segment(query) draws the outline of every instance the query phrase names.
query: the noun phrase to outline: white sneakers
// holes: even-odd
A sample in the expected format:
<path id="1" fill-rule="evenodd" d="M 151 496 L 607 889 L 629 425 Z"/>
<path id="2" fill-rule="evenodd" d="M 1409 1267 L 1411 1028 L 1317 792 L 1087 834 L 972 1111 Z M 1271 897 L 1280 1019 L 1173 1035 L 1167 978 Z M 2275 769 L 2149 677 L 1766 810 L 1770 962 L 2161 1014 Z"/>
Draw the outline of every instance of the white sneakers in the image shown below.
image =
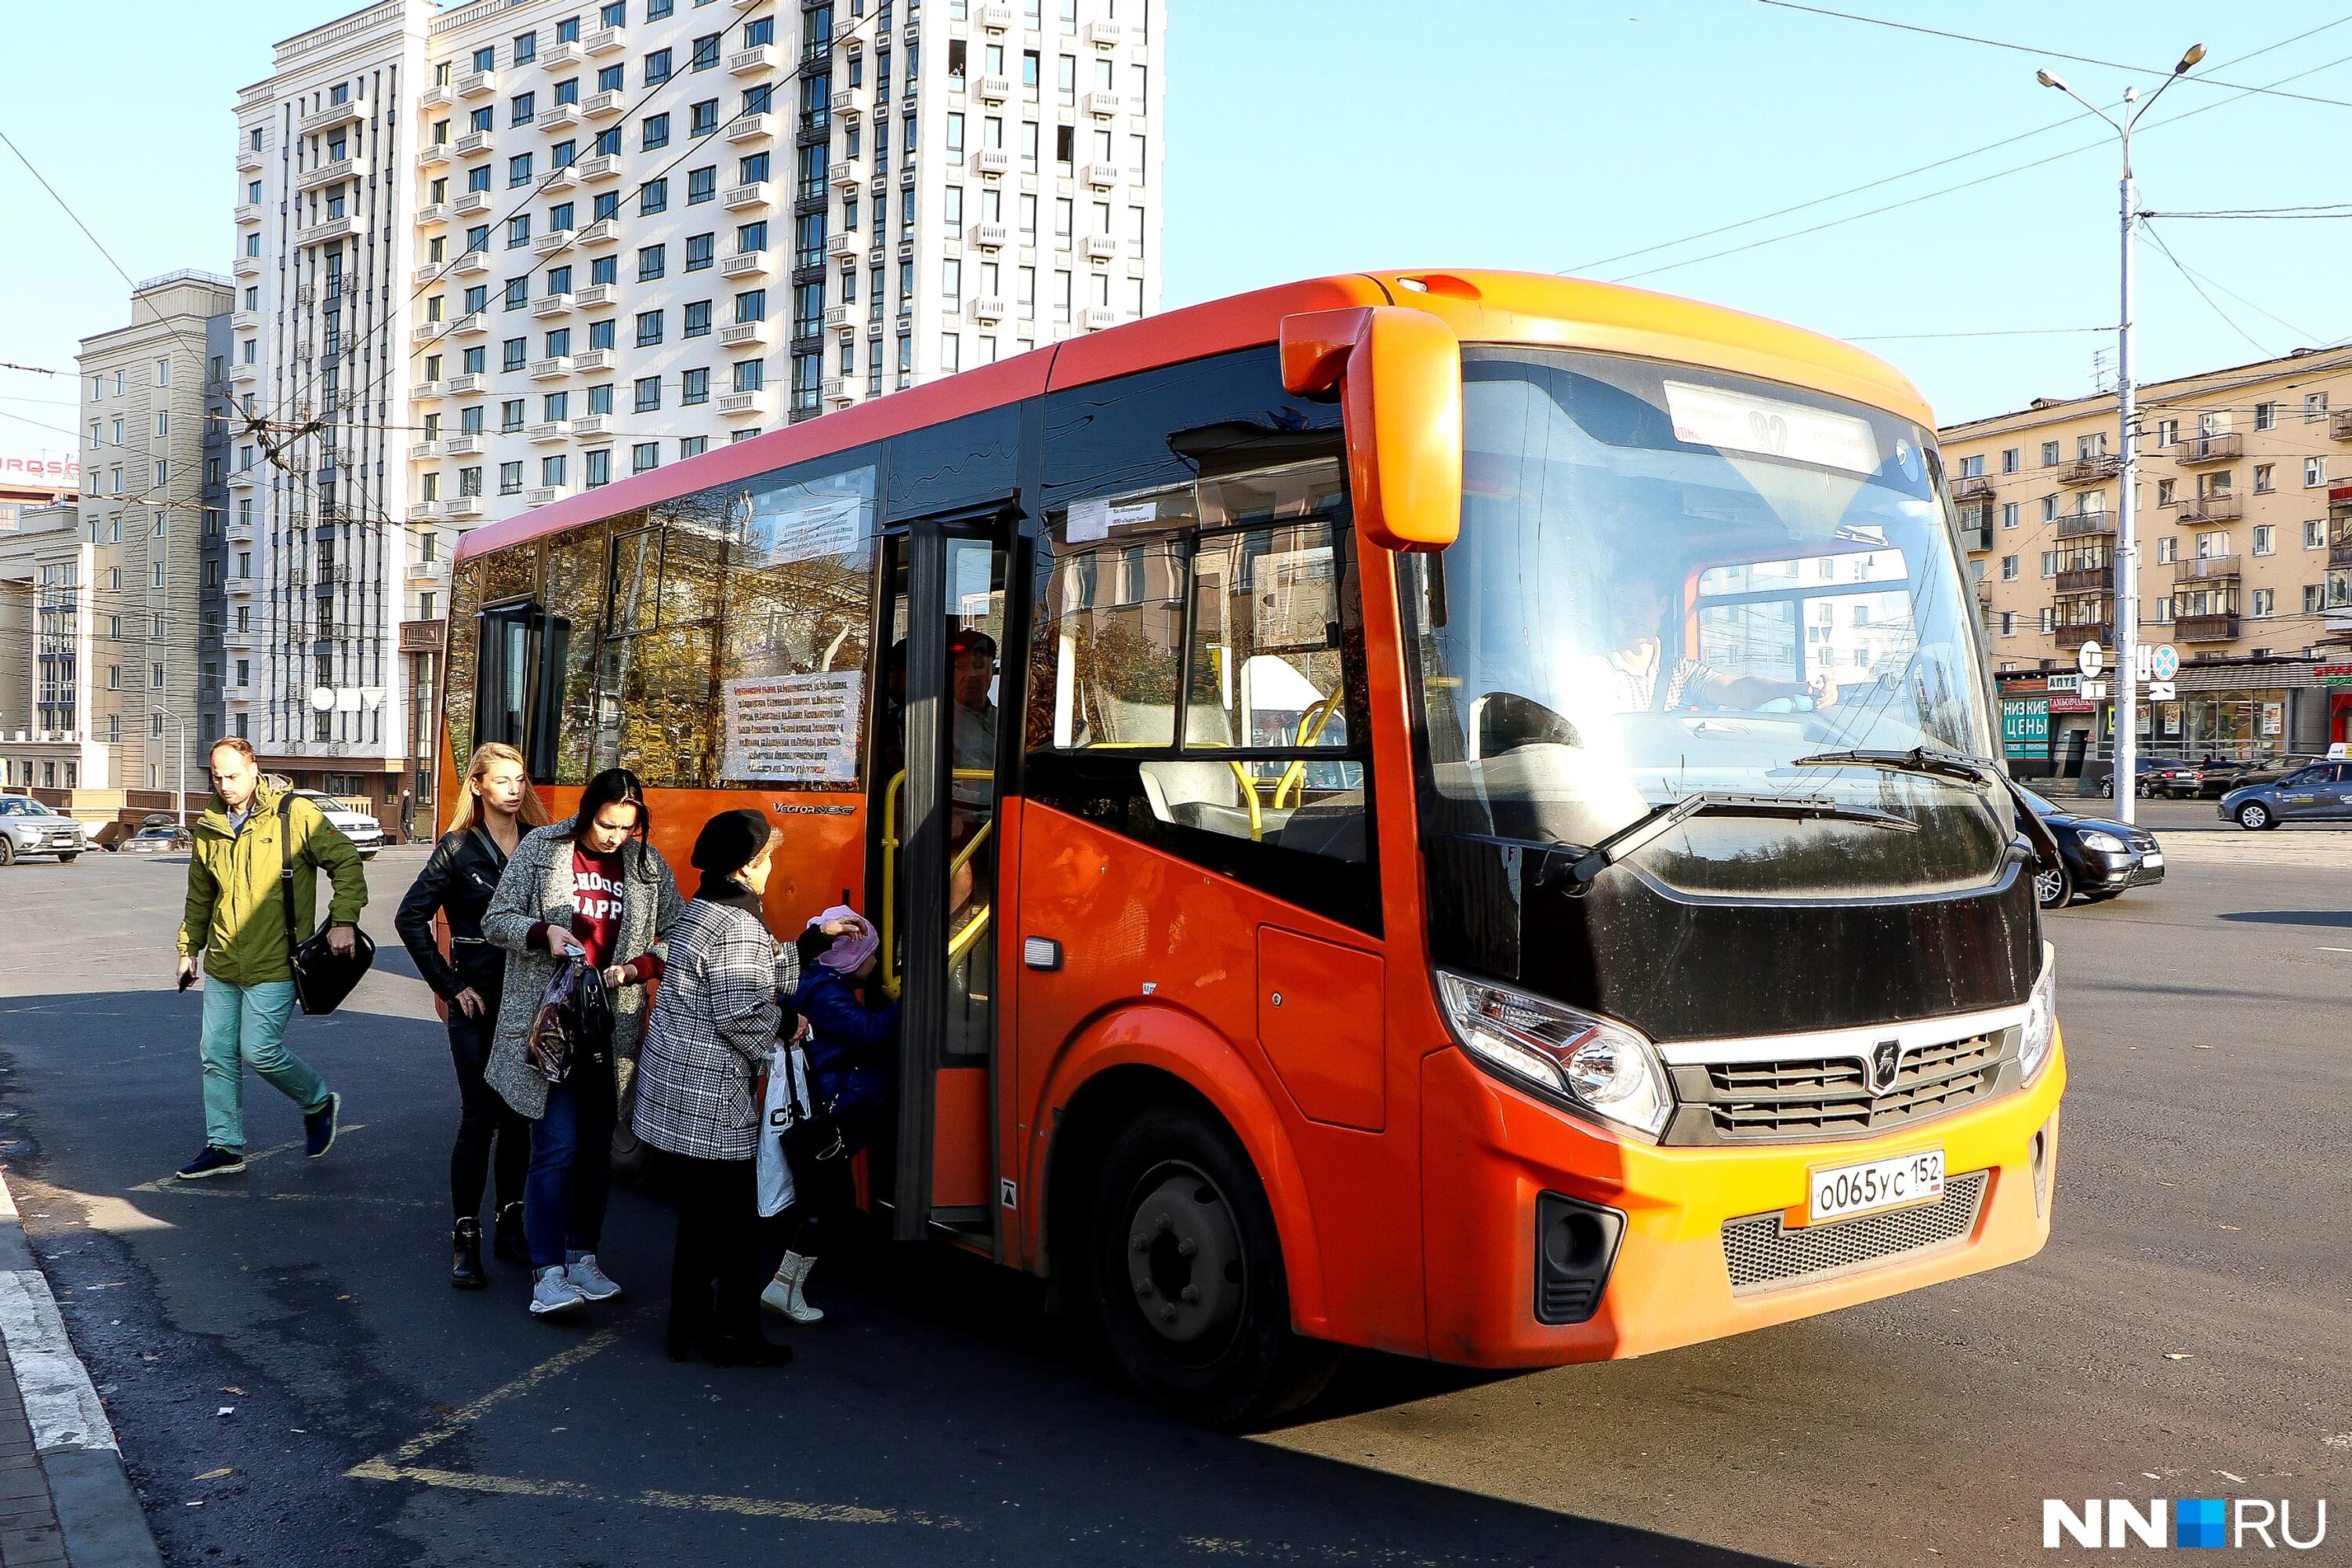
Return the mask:
<path id="1" fill-rule="evenodd" d="M 621 1287 L 600 1269 L 592 1252 L 572 1253 L 565 1265 L 543 1267 L 536 1270 L 530 1310 L 534 1315 L 543 1316 L 572 1310 L 584 1303 L 609 1300 L 622 1294 Z"/>
<path id="2" fill-rule="evenodd" d="M 571 1282 L 565 1266 L 547 1266 L 537 1270 L 530 1310 L 534 1315 L 548 1315 L 578 1308 L 588 1299 Z"/>
<path id="3" fill-rule="evenodd" d="M 815 1263 L 815 1258 L 787 1252 L 774 1277 L 761 1293 L 761 1301 L 764 1307 L 799 1323 L 813 1323 L 822 1320 L 825 1314 L 808 1301 L 805 1293 L 805 1282 Z"/>

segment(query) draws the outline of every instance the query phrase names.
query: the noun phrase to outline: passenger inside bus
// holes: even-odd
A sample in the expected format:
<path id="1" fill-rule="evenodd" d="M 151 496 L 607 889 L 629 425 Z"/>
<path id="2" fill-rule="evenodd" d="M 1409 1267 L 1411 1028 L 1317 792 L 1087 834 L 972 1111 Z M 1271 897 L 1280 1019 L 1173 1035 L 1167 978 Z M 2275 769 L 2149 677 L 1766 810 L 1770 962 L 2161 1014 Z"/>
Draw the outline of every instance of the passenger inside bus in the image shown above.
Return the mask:
<path id="1" fill-rule="evenodd" d="M 1586 659 L 1584 674 L 1601 696 L 1598 703 L 1618 713 L 1708 708 L 1755 710 L 1772 701 L 1807 700 L 1816 710 L 1833 707 L 1838 700 L 1838 684 L 1828 671 L 1818 671 L 1801 682 L 1754 675 L 1730 677 L 1696 658 L 1683 654 L 1667 666 L 1661 627 L 1679 607 L 1667 586 L 1652 577 L 1635 575 L 1626 578 L 1611 606 L 1612 650 Z M 1660 690 L 1662 670 L 1665 675 L 1663 695 Z"/>

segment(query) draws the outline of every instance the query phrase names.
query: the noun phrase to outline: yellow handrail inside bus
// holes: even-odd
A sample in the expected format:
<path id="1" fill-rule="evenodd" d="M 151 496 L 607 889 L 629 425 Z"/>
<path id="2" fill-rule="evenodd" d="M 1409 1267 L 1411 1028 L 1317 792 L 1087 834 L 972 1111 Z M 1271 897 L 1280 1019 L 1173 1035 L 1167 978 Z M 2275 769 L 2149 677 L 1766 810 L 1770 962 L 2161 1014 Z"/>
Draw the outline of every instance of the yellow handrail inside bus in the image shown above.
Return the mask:
<path id="1" fill-rule="evenodd" d="M 1257 781 L 1247 770 L 1243 763 L 1236 760 L 1228 763 L 1240 784 L 1244 798 L 1246 803 L 1250 824 L 1250 837 L 1253 842 L 1262 842 L 1263 825 L 1261 806 L 1257 795 Z"/>
<path id="2" fill-rule="evenodd" d="M 879 960 L 881 979 L 886 994 L 896 1001 L 901 994 L 901 979 L 897 971 L 895 942 L 896 865 L 897 852 L 904 846 L 898 833 L 899 795 L 907 775 L 903 768 L 886 785 L 881 843 L 883 850 Z M 951 862 L 950 872 L 962 867 L 993 826 L 992 816 Z M 992 769 L 950 769 L 951 779 L 993 781 Z"/>
<path id="3" fill-rule="evenodd" d="M 1342 693 L 1335 692 L 1303 717 L 1295 744 L 1303 747 L 1314 744 L 1336 712 Z M 1276 784 L 1273 803 L 1276 809 L 1283 809 L 1286 793 L 1294 805 L 1302 792 L 1307 763 L 1304 759 L 1291 763 Z"/>

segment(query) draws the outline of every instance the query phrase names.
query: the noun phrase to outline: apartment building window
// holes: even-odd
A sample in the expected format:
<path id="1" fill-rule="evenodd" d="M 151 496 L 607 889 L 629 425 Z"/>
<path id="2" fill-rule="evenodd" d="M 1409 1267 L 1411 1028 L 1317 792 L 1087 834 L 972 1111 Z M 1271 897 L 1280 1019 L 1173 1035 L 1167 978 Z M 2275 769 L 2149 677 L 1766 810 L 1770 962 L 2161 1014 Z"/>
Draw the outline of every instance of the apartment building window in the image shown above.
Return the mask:
<path id="1" fill-rule="evenodd" d="M 468 117 L 469 132 L 487 134 L 495 129 L 494 110 L 491 106 L 485 106 L 470 112 Z"/>
<path id="2" fill-rule="evenodd" d="M 2302 594 L 2302 607 L 2305 614 L 2317 613 L 2326 607 L 2325 585 L 2315 584 L 2303 585 Z"/>
<path id="3" fill-rule="evenodd" d="M 698 367 L 686 370 L 681 374 L 680 405 L 692 406 L 706 404 L 709 399 L 709 372 L 708 368 Z"/>
<path id="4" fill-rule="evenodd" d="M 638 267 L 637 277 L 640 281 L 660 279 L 667 274 L 666 245 L 656 244 L 640 247 L 637 253 Z"/>
<path id="5" fill-rule="evenodd" d="M 2045 468 L 2058 465 L 2060 459 L 2061 444 L 2056 440 L 2042 442 L 2041 448 L 2041 466 Z"/>
<path id="6" fill-rule="evenodd" d="M 755 253 L 765 249 L 768 243 L 768 225 L 765 219 L 738 226 L 738 254 Z"/>
<path id="7" fill-rule="evenodd" d="M 2054 521 L 2059 514 L 2059 499 L 2053 495 L 2042 498 L 2041 504 L 2041 521 L 2046 523 Z"/>
<path id="8" fill-rule="evenodd" d="M 580 98 L 580 79 L 577 76 L 568 78 L 555 83 L 552 91 L 553 102 L 558 106 L 577 104 Z M 568 149 L 575 144 L 566 142 L 559 146 Z M 566 163 L 568 158 L 558 162 Z"/>
<path id="9" fill-rule="evenodd" d="M 616 255 L 610 255 L 592 259 L 590 281 L 592 285 L 610 285 L 617 282 L 617 268 L 618 258 Z"/>
<path id="10" fill-rule="evenodd" d="M 2275 615 L 2276 590 L 2273 588 L 2258 588 L 2252 591 L 2250 597 L 2252 618 L 2269 618 Z"/>
<path id="11" fill-rule="evenodd" d="M 668 205 L 668 181 L 665 178 L 656 178 L 646 181 L 640 187 L 640 216 L 646 216 L 665 212 Z"/>
<path id="12" fill-rule="evenodd" d="M 2303 521 L 2303 547 L 2306 550 L 2320 549 L 2326 547 L 2326 528 L 2325 520 L 2312 519 Z"/>
<path id="13" fill-rule="evenodd" d="M 1981 477 L 1984 472 L 1984 458 L 1980 454 L 1962 458 L 1959 461 L 1958 477 L 1965 478 Z"/>
<path id="14" fill-rule="evenodd" d="M 696 137 L 713 135 L 719 128 L 719 100 L 698 100 L 689 106 L 689 135 Z M 744 112 L 748 114 L 767 111 L 769 89 L 761 86 L 745 93 Z"/>
<path id="15" fill-rule="evenodd" d="M 502 296 L 502 310 L 510 311 L 525 308 L 528 304 L 528 277 L 507 280 Z"/>
<path id="16" fill-rule="evenodd" d="M 661 379 L 657 376 L 635 378 L 633 386 L 633 411 L 646 412 L 658 410 L 661 405 Z"/>
<path id="17" fill-rule="evenodd" d="M 755 359 L 735 363 L 732 367 L 731 390 L 738 393 L 756 393 L 764 388 L 764 361 Z"/>
<path id="18" fill-rule="evenodd" d="M 643 68 L 643 79 L 646 86 L 652 87 L 667 81 L 674 75 L 673 51 L 667 47 L 648 52 L 645 58 Z"/>
<path id="19" fill-rule="evenodd" d="M 459 410 L 459 426 L 461 434 L 477 435 L 482 433 L 484 426 L 484 410 L 482 405 L 476 405 Z M 472 367 L 478 374 L 481 367 L 478 361 Z"/>
<path id="20" fill-rule="evenodd" d="M 599 92 L 618 92 L 625 90 L 625 68 L 620 64 L 598 69 L 596 86 Z M 604 134 L 614 137 L 614 145 L 609 148 L 599 146 L 598 152 L 618 152 L 618 128 Z"/>
<path id="21" fill-rule="evenodd" d="M 2304 416 L 2305 423 L 2315 423 L 2325 418 L 2328 406 L 2328 394 L 2324 391 L 2306 394 L 2303 400 Z"/>
<path id="22" fill-rule="evenodd" d="M 525 92 L 511 97 L 509 106 L 509 126 L 521 126 L 530 124 L 535 118 L 535 92 Z"/>
<path id="23" fill-rule="evenodd" d="M 544 341 L 545 356 L 551 358 L 567 357 L 572 352 L 572 329 L 568 327 L 549 330 L 545 334 Z"/>
<path id="24" fill-rule="evenodd" d="M 471 56 L 472 70 L 476 72 L 489 72 L 496 68 L 496 50 L 494 46 L 484 46 L 474 50 Z"/>
<path id="25" fill-rule="evenodd" d="M 686 241 L 684 270 L 688 272 L 710 268 L 715 263 L 715 232 L 688 236 Z"/>
<path id="26" fill-rule="evenodd" d="M 505 341 L 502 344 L 502 370 L 509 372 L 520 371 L 525 367 L 527 357 L 527 340 L 519 338 Z"/>
<path id="27" fill-rule="evenodd" d="M 483 469 L 478 466 L 460 468 L 458 476 L 459 483 L 458 493 L 460 497 L 478 497 L 481 493 Z"/>
<path id="28" fill-rule="evenodd" d="M 716 164 L 688 171 L 687 201 L 688 205 L 714 200 L 716 195 Z"/>
<path id="29" fill-rule="evenodd" d="M 542 457 L 541 480 L 542 486 L 560 488 L 566 483 L 567 456 L 561 454 Z"/>
<path id="30" fill-rule="evenodd" d="M 670 117 L 667 112 L 647 117 L 643 127 L 641 141 L 641 150 L 652 150 L 668 145 L 670 139 Z"/>
<path id="31" fill-rule="evenodd" d="M 530 237 L 530 218 L 529 214 L 521 214 L 509 219 L 506 227 L 506 247 L 510 248 L 520 248 L 528 245 Z"/>
<path id="32" fill-rule="evenodd" d="M 762 16 L 745 23 L 743 30 L 742 46 L 746 50 L 772 44 L 774 25 L 773 17 Z"/>
<path id="33" fill-rule="evenodd" d="M 563 421 L 569 417 L 569 392 L 557 392 L 545 395 L 542 400 L 542 419 L 551 422 Z"/>
<path id="34" fill-rule="evenodd" d="M 2010 637 L 2017 635 L 2015 611 L 2000 611 L 1999 615 L 1999 635 L 2004 637 Z"/>
<path id="35" fill-rule="evenodd" d="M 590 386 L 586 391 L 586 409 L 589 415 L 610 415 L 614 409 L 614 385 L 611 382 Z"/>
<path id="36" fill-rule="evenodd" d="M 2179 421 L 2176 418 L 2163 418 L 2157 421 L 2156 429 L 2156 445 L 2159 447 L 2170 447 L 2178 443 Z"/>
<path id="37" fill-rule="evenodd" d="M 2254 428 L 2258 431 L 2270 430 L 2276 426 L 2277 404 L 2273 401 L 2263 401 L 2256 404 L 2254 410 Z"/>
<path id="38" fill-rule="evenodd" d="M 2017 580 L 2020 574 L 2020 556 L 2013 554 L 2000 557 L 2000 579 L 2005 582 Z"/>
<path id="39" fill-rule="evenodd" d="M 499 495 L 505 496 L 519 494 L 523 487 L 523 463 L 518 460 L 501 462 L 499 468 Z"/>
<path id="40" fill-rule="evenodd" d="M 2275 543 L 2276 524 L 2258 524 L 2252 530 L 2252 553 L 2257 556 L 2273 555 L 2276 552 Z"/>
<path id="41" fill-rule="evenodd" d="M 693 338 L 710 334 L 712 326 L 710 300 L 689 301 L 682 307 L 681 338 Z"/>
<path id="42" fill-rule="evenodd" d="M 743 291 L 736 295 L 734 301 L 734 321 L 737 325 L 765 321 L 765 289 L 761 289 Z M 823 292 L 822 285 L 803 285 L 797 292 L 803 296 L 813 296 L 821 314 Z M 799 321 L 797 316 L 795 321 L 796 335 L 807 335 L 798 332 Z"/>
<path id="43" fill-rule="evenodd" d="M 2158 564 L 2171 563 L 2177 560 L 2179 541 L 2177 536 L 2166 535 L 2158 540 Z"/>
<path id="44" fill-rule="evenodd" d="M 696 37 L 692 44 L 691 68 L 696 71 L 716 68 L 720 63 L 722 34 L 713 33 Z M 911 62 L 912 53 L 910 46 L 909 77 L 914 73 Z"/>
<path id="45" fill-rule="evenodd" d="M 674 13 L 675 0 L 646 0 L 645 17 L 648 22 L 668 17 Z M 700 4 L 708 0 L 699 0 Z"/>
<path id="46" fill-rule="evenodd" d="M 529 185 L 533 179 L 533 153 L 524 153 L 509 158 L 508 185 L 510 189 Z"/>
<path id="47" fill-rule="evenodd" d="M 500 401 L 500 433 L 512 433 L 520 431 L 524 426 L 527 403 L 525 399 L 518 398 Z"/>
<path id="48" fill-rule="evenodd" d="M 2054 550 L 2042 551 L 2040 558 L 2041 576 L 2045 579 L 2053 577 L 2056 574 L 2057 569 L 2058 552 Z"/>
<path id="49" fill-rule="evenodd" d="M 633 444 L 631 450 L 631 472 L 643 473 L 659 467 L 659 443 L 650 441 Z"/>
<path id="50" fill-rule="evenodd" d="M 2158 506 L 2168 506 L 2175 504 L 2177 479 L 2169 478 L 2158 479 L 2156 499 Z"/>
<path id="51" fill-rule="evenodd" d="M 665 320 L 663 311 L 656 310 L 638 313 L 635 319 L 635 345 L 641 347 L 662 343 L 665 337 Z"/>
<path id="52" fill-rule="evenodd" d="M 2308 457 L 2304 459 L 2304 485 L 2306 489 L 2322 487 L 2326 484 L 2326 459 L 2323 457 Z"/>
<path id="53" fill-rule="evenodd" d="M 708 449 L 708 437 L 698 436 L 679 438 L 679 456 L 681 460 L 700 455 Z"/>
<path id="54" fill-rule="evenodd" d="M 2001 503 L 2000 511 L 2000 526 L 2005 530 L 2012 530 L 2020 526 L 2020 506 L 2014 502 Z"/>
<path id="55" fill-rule="evenodd" d="M 544 293 L 550 296 L 558 296 L 570 292 L 572 287 L 573 268 L 568 264 L 549 268 L 544 284 Z"/>

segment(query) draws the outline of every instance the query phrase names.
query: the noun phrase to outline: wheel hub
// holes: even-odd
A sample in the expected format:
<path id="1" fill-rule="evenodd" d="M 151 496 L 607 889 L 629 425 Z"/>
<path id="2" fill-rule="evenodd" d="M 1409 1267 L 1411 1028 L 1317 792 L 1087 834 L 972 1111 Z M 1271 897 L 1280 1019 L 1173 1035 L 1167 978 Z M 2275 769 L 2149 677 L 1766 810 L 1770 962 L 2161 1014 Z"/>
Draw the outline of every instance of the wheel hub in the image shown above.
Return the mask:
<path id="1" fill-rule="evenodd" d="M 1241 1317 L 1245 1294 L 1241 1240 L 1232 1211 L 1213 1184 L 1199 1172 L 1181 1165 L 1147 1174 L 1130 1212 L 1127 1257 L 1129 1278 L 1140 1315 L 1159 1335 L 1173 1342 L 1193 1344 L 1230 1329 Z"/>

